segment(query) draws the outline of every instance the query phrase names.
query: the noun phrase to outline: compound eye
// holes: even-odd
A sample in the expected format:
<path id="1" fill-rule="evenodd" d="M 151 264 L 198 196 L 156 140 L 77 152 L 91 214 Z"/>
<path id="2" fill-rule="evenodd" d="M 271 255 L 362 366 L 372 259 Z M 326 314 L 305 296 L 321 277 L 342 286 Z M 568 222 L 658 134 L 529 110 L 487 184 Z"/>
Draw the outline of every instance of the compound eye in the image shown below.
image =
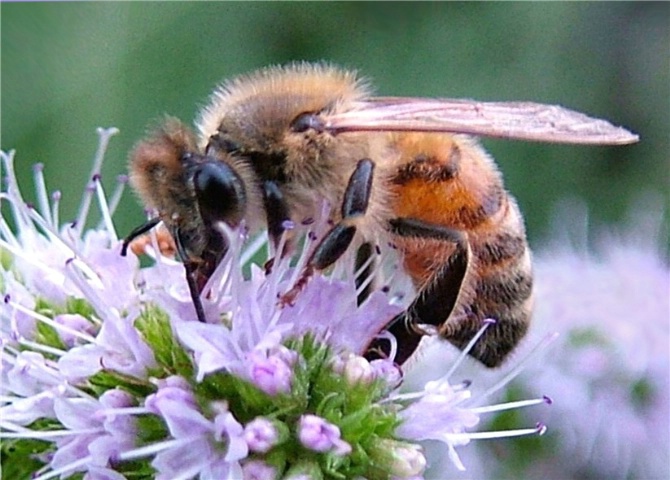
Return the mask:
<path id="1" fill-rule="evenodd" d="M 306 112 L 299 115 L 295 118 L 291 124 L 291 130 L 297 133 L 301 133 L 306 131 L 312 129 L 318 132 L 322 132 L 325 126 L 323 120 L 315 113 Z"/>
<path id="2" fill-rule="evenodd" d="M 243 181 L 235 171 L 225 163 L 217 161 L 209 161 L 199 165 L 193 177 L 193 183 L 197 200 L 203 218 L 210 221 L 223 221 L 231 225 L 236 225 L 243 217 L 246 205 L 246 195 Z"/>

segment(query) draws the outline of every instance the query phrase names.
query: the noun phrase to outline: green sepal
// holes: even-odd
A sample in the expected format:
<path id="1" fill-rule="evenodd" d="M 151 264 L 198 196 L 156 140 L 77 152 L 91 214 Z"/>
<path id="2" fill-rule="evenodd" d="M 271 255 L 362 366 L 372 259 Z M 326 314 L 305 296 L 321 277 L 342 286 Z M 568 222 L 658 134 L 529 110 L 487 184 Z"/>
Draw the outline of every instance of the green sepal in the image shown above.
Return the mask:
<path id="1" fill-rule="evenodd" d="M 179 375 L 190 380 L 194 374 L 194 367 L 190 356 L 176 338 L 172 328 L 169 316 L 162 310 L 155 306 L 151 305 L 146 307 L 133 323 L 152 350 L 159 367 L 148 372 L 151 377 L 163 378 L 173 375 Z"/>

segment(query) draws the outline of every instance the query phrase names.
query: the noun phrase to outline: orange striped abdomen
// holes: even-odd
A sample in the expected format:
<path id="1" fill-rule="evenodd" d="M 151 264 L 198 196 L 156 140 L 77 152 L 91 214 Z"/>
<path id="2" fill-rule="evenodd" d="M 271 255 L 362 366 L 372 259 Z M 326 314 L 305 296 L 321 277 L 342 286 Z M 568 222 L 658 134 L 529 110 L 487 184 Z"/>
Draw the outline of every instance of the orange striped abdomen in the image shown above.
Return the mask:
<path id="1" fill-rule="evenodd" d="M 404 159 L 393 181 L 393 211 L 396 216 L 413 219 L 464 232 L 469 250 L 469 263 L 454 310 L 445 312 L 444 322 L 439 329 L 441 335 L 460 348 L 464 347 L 481 326 L 482 319 L 493 318 L 498 322 L 488 330 L 471 354 L 488 366 L 498 366 L 526 332 L 532 303 L 532 278 L 529 252 L 522 218 L 515 201 L 504 189 L 501 177 L 494 163 L 484 150 L 467 137 L 438 134 L 410 133 L 396 136 L 396 144 Z M 393 240 L 403 253 L 405 270 L 412 278 L 421 295 L 445 295 L 433 287 L 441 271 L 448 267 L 450 258 L 458 247 L 453 243 L 436 239 L 398 237 Z"/>

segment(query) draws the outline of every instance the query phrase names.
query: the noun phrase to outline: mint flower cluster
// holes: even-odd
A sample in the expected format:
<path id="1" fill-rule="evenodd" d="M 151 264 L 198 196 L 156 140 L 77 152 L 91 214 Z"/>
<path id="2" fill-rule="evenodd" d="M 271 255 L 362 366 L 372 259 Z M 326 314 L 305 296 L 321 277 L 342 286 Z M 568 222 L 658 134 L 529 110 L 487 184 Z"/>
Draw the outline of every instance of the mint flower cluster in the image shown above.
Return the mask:
<path id="1" fill-rule="evenodd" d="M 3 475 L 7 478 L 164 479 L 359 479 L 423 478 L 428 462 L 421 441 L 441 441 L 454 469 L 465 469 L 455 449 L 474 439 L 543 433 L 545 426 L 499 432 L 473 432 L 485 413 L 549 402 L 546 398 L 481 407 L 468 388 L 469 382 L 452 382 L 453 373 L 431 380 L 415 392 L 399 392 L 405 373 L 390 359 L 369 362 L 363 357 L 365 346 L 403 306 L 397 295 L 382 288 L 357 307 L 354 273 L 339 265 L 330 275 L 315 275 L 292 306 L 278 307 L 276 298 L 293 284 L 314 240 L 326 225 L 327 215 L 312 224 L 296 257 L 276 261 L 270 273 L 248 261 L 267 246 L 264 235 L 250 240 L 243 229 L 233 231 L 221 226 L 230 248 L 204 289 L 203 306 L 209 323 L 197 322 L 181 263 L 161 255 L 155 235 L 145 251 L 154 261 L 143 268 L 135 255 L 120 256 L 121 245 L 112 218 L 125 184 L 124 176 L 110 197 L 105 194 L 99 173 L 107 142 L 116 130 L 100 130 L 101 143 L 76 221 L 60 226 L 59 193 L 48 194 L 40 165 L 34 169 L 38 197 L 35 207 L 24 202 L 14 174 L 14 152 L 2 153 L 2 175 L 5 181 L 0 197 L 0 286 L 3 298 L 0 314 L 0 433 Z M 101 219 L 99 225 L 87 227 L 90 208 L 97 205 Z"/>

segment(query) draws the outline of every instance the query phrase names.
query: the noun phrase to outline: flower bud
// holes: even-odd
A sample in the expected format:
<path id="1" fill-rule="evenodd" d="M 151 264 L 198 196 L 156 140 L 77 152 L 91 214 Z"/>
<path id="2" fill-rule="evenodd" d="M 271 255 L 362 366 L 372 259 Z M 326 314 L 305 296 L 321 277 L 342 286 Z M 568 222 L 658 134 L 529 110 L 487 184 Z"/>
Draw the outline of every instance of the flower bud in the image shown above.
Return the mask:
<path id="1" fill-rule="evenodd" d="M 351 355 L 346 361 L 344 367 L 344 376 L 350 385 L 354 385 L 359 383 L 370 384 L 375 378 L 375 374 L 369 362 L 365 358 L 355 355 Z"/>
<path id="2" fill-rule="evenodd" d="M 244 429 L 244 437 L 251 451 L 259 453 L 266 453 L 275 446 L 283 442 L 288 435 L 288 430 L 286 426 L 279 422 L 274 422 L 266 418 L 261 417 L 257 417 L 246 425 Z"/>
<path id="3" fill-rule="evenodd" d="M 381 439 L 376 445 L 371 455 L 379 464 L 388 465 L 388 469 L 392 476 L 399 478 L 409 478 L 422 474 L 426 467 L 427 462 L 422 450 L 421 446 L 405 442 L 387 439 Z"/>
<path id="4" fill-rule="evenodd" d="M 289 364 L 280 355 L 274 355 L 266 356 L 259 352 L 253 352 L 249 357 L 249 365 L 248 369 L 249 379 L 261 390 L 269 395 L 273 396 L 279 393 L 285 393 L 290 390 L 293 373 Z"/>
<path id="5" fill-rule="evenodd" d="M 333 452 L 339 455 L 348 455 L 351 451 L 351 446 L 346 442 L 341 439 L 340 429 L 335 425 L 316 415 L 307 414 L 302 416 L 299 421 L 298 430 L 298 437 L 303 446 L 311 450 L 318 452 Z"/>

